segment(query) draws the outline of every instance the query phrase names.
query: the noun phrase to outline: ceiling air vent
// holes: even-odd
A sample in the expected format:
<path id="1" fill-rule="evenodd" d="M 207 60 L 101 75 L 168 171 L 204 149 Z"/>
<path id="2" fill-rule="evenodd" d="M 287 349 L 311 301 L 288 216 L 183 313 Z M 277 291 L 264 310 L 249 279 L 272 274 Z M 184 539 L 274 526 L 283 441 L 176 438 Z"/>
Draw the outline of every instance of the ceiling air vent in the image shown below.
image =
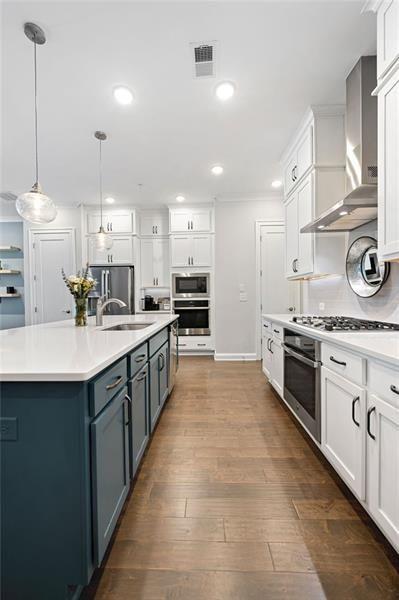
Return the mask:
<path id="1" fill-rule="evenodd" d="M 194 63 L 194 78 L 204 78 L 215 77 L 216 73 L 215 64 L 216 46 L 216 42 L 205 42 L 203 43 L 194 43 L 190 44 L 193 53 Z"/>

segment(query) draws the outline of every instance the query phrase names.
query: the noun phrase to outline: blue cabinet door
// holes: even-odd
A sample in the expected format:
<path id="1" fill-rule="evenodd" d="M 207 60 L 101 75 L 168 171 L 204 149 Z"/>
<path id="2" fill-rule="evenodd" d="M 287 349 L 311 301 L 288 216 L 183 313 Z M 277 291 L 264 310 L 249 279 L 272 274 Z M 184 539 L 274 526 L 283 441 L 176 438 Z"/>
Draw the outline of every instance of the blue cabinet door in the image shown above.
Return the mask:
<path id="1" fill-rule="evenodd" d="M 163 345 L 159 352 L 158 366 L 159 372 L 159 380 L 160 402 L 161 408 L 162 408 L 168 396 L 168 372 L 169 358 L 168 354 L 169 350 L 169 346 L 168 342 Z"/>
<path id="2" fill-rule="evenodd" d="M 129 383 L 129 392 L 131 400 L 131 459 L 131 476 L 134 477 L 148 443 L 149 437 L 149 415 L 150 411 L 149 402 L 149 383 L 148 379 L 149 367 L 146 365 Z"/>
<path id="3" fill-rule="evenodd" d="M 150 414 L 151 434 L 160 415 L 160 412 L 168 396 L 168 372 L 169 358 L 168 353 L 169 344 L 167 341 L 150 360 Z"/>
<path id="4" fill-rule="evenodd" d="M 129 490 L 130 481 L 129 464 L 129 433 L 127 389 L 125 386 L 91 424 L 92 460 L 93 510 L 93 542 L 95 563 L 98 567 L 102 560 Z"/>
<path id="5" fill-rule="evenodd" d="M 159 351 L 150 359 L 150 429 L 151 433 L 153 432 L 161 411 L 160 394 L 159 367 Z"/>

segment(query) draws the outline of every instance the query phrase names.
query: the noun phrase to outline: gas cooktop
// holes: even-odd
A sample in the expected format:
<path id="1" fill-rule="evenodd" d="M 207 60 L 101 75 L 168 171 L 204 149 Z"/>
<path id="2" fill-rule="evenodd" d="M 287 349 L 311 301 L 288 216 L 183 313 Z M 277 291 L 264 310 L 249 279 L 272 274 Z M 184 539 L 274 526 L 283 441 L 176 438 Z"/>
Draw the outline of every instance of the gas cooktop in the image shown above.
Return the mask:
<path id="1" fill-rule="evenodd" d="M 324 331 L 399 331 L 399 324 L 359 319 L 350 317 L 340 316 L 293 316 L 292 322 Z"/>

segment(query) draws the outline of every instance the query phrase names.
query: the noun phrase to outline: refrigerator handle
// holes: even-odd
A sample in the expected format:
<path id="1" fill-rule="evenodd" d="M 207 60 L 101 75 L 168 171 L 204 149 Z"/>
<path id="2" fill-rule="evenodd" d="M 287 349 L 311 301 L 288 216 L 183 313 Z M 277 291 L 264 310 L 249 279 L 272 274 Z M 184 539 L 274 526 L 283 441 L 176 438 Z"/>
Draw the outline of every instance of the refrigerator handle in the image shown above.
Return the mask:
<path id="1" fill-rule="evenodd" d="M 105 296 L 105 270 L 102 270 L 101 273 L 101 284 L 100 297 L 103 299 Z"/>
<path id="2" fill-rule="evenodd" d="M 106 290 L 105 294 L 107 299 L 111 298 L 110 297 L 110 291 L 109 287 L 110 279 L 110 271 L 107 269 L 105 273 L 106 273 Z"/>

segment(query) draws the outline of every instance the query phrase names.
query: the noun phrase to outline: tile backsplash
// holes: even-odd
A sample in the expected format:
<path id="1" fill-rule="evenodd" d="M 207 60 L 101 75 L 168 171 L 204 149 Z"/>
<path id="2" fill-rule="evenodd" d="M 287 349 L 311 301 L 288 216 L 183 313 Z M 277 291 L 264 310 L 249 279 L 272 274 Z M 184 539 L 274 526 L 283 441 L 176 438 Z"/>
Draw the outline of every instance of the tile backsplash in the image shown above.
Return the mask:
<path id="1" fill-rule="evenodd" d="M 354 316 L 361 318 L 391 321 L 399 324 L 399 263 L 391 263 L 391 270 L 389 278 L 381 290 L 374 296 L 370 298 L 360 298 L 353 292 L 348 283 L 345 275 L 322 279 L 302 282 L 302 299 L 303 313 Z M 376 238 L 376 221 L 350 233 L 348 244 L 351 244 L 354 240 L 363 235 L 370 235 Z M 320 302 L 325 304 L 324 311 L 319 308 Z"/>

